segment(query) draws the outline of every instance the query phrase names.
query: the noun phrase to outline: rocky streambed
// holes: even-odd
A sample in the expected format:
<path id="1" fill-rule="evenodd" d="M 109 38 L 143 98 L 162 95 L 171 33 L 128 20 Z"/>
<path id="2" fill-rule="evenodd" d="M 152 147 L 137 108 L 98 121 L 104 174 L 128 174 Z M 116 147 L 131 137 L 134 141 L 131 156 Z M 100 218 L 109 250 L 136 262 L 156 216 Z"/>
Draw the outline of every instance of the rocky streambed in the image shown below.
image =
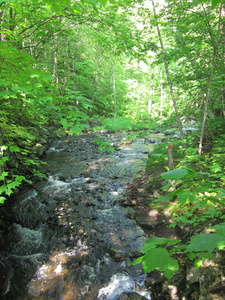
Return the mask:
<path id="1" fill-rule="evenodd" d="M 65 300 L 80 299 L 106 299 L 110 300 L 127 299 L 127 292 L 134 299 L 151 299 L 151 295 L 144 285 L 145 274 L 139 266 L 129 266 L 130 262 L 137 256 L 143 246 L 147 235 L 134 219 L 135 211 L 128 203 L 127 188 L 144 168 L 148 153 L 153 150 L 153 145 L 142 138 L 137 138 L 132 141 L 124 140 L 124 136 L 110 136 L 106 133 L 97 135 L 103 140 L 110 138 L 116 152 L 99 151 L 95 141 L 96 136 L 90 133 L 75 137 L 66 137 L 53 141 L 44 158 L 45 164 L 42 171 L 47 175 L 47 179 L 37 180 L 27 189 L 15 195 L 15 199 L 10 205 L 11 223 L 8 229 L 2 233 L 0 241 L 0 259 L 7 268 L 7 273 L 11 278 L 11 287 L 7 294 L 2 296 L 2 299 L 22 300 L 27 299 L 61 299 Z M 161 136 L 154 136 L 154 141 L 160 140 Z"/>

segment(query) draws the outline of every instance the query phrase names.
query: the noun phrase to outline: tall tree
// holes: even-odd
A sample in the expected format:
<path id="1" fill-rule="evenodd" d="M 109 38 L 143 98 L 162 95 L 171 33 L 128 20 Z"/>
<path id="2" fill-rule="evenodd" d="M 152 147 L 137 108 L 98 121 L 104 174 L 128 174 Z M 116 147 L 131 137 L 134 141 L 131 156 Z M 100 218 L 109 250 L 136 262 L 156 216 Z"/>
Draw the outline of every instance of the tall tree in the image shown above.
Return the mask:
<path id="1" fill-rule="evenodd" d="M 173 102 L 173 106 L 175 111 L 177 122 L 180 131 L 180 135 L 183 140 L 184 136 L 181 120 L 177 105 L 177 102 L 174 94 L 173 87 L 170 75 L 168 63 L 166 57 L 163 40 L 162 38 L 160 29 L 158 23 L 157 26 L 157 31 L 161 49 L 163 59 L 164 63 L 165 69 L 166 74 L 169 88 L 171 97 Z M 154 1 L 152 0 L 153 12 L 155 17 L 157 17 Z"/>

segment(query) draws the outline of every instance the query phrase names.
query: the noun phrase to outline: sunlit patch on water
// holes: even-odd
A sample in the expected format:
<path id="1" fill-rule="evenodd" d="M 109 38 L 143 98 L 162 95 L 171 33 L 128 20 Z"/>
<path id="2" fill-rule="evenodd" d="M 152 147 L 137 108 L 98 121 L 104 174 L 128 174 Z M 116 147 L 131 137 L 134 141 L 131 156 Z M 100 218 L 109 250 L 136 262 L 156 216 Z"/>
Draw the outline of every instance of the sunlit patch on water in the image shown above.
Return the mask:
<path id="1" fill-rule="evenodd" d="M 75 257 L 78 255 L 75 251 L 67 252 L 63 252 L 55 251 L 49 258 L 48 263 L 42 265 L 37 271 L 33 279 L 30 283 L 28 287 L 28 294 L 33 297 L 39 297 L 43 300 L 55 299 L 70 300 L 79 299 L 77 298 L 85 292 L 77 286 L 74 282 L 74 277 L 71 271 L 68 267 L 68 262 L 69 264 L 71 258 Z M 82 251 L 78 254 L 82 256 L 82 252 Z M 83 254 L 83 255 L 87 255 L 87 251 Z"/>

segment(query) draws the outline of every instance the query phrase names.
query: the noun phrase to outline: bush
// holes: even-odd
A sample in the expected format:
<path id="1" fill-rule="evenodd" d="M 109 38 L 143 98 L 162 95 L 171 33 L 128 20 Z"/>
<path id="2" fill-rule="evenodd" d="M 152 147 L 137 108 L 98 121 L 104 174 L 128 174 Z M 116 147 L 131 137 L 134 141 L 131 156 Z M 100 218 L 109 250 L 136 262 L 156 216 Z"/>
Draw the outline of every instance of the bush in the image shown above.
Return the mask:
<path id="1" fill-rule="evenodd" d="M 113 132 L 121 130 L 132 130 L 134 126 L 134 125 L 130 119 L 123 117 L 119 117 L 117 118 L 110 118 L 104 119 L 102 123 L 105 129 L 106 129 Z"/>

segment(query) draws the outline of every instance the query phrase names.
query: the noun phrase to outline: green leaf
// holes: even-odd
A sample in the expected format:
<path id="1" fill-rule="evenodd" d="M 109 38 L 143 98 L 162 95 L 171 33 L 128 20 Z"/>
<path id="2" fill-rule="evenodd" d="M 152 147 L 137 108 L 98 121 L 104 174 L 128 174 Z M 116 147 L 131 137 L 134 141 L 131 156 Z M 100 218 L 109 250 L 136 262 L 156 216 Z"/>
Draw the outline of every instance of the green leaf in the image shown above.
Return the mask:
<path id="1" fill-rule="evenodd" d="M 201 267 L 203 263 L 202 264 L 202 260 L 196 260 L 194 264 L 195 267 L 197 268 Z"/>
<path id="2" fill-rule="evenodd" d="M 46 74 L 46 75 L 42 77 L 42 80 L 46 82 L 49 82 L 53 80 L 53 76 L 49 74 Z"/>
<path id="3" fill-rule="evenodd" d="M 99 0 L 99 3 L 104 6 L 106 5 L 107 1 L 108 0 Z"/>
<path id="4" fill-rule="evenodd" d="M 175 179 L 179 179 L 185 177 L 188 173 L 189 172 L 185 169 L 176 169 L 169 171 L 163 174 L 162 177 L 164 179 L 172 180 Z"/>
<path id="5" fill-rule="evenodd" d="M 219 193 L 216 195 L 216 198 L 221 198 L 225 196 L 225 190 L 221 188 L 215 188 L 214 190 L 213 188 L 213 192 L 215 190 L 217 192 Z"/>
<path id="6" fill-rule="evenodd" d="M 156 202 L 164 202 L 172 200 L 174 195 L 173 193 L 170 193 L 164 196 L 161 196 L 161 197 L 153 201 Z"/>
<path id="7" fill-rule="evenodd" d="M 6 176 L 8 176 L 9 173 L 7 172 L 2 172 L 0 176 L 0 180 L 4 180 Z"/>
<path id="8" fill-rule="evenodd" d="M 197 235 L 192 237 L 189 244 L 184 252 L 194 252 L 207 251 L 210 253 L 211 253 L 216 249 L 220 250 L 224 248 L 225 246 L 225 236 L 215 233 L 211 234 L 203 234 Z"/>
<path id="9" fill-rule="evenodd" d="M 0 160 L 0 165 L 4 165 L 5 162 L 9 160 L 9 157 L 5 156 L 6 157 L 2 157 Z"/>
<path id="10" fill-rule="evenodd" d="M 130 263 L 130 265 L 136 265 L 140 263 L 142 263 L 143 256 L 142 256 L 138 258 L 137 259 Z"/>
<path id="11" fill-rule="evenodd" d="M 16 2 L 18 0 L 7 0 L 7 2 L 12 3 Z M 0 0 L 0 4 L 6 2 L 5 0 Z"/>
<path id="12" fill-rule="evenodd" d="M 38 74 L 31 74 L 30 77 L 33 78 L 39 78 L 41 76 Z"/>
<path id="13" fill-rule="evenodd" d="M 40 83 L 35 83 L 34 86 L 35 88 L 40 89 L 38 88 L 43 88 L 43 85 Z M 42 97 L 39 99 L 43 102 L 45 102 L 45 98 L 47 97 Z M 47 98 L 49 98 L 48 96 Z M 43 98 L 44 98 L 44 99 L 43 100 Z"/>
<path id="14" fill-rule="evenodd" d="M 43 176 L 43 178 L 47 178 L 47 176 L 43 173 L 38 170 L 34 169 L 32 170 L 35 175 L 42 178 Z M 28 182 L 26 178 L 26 182 L 30 183 L 32 183 L 32 181 L 29 182 L 29 180 Z"/>
<path id="15" fill-rule="evenodd" d="M 171 184 L 169 183 L 167 184 L 160 189 L 164 190 L 168 190 L 171 186 Z"/>
<path id="16" fill-rule="evenodd" d="M 188 199 L 192 204 L 196 199 L 194 195 L 191 191 L 183 190 L 181 190 L 181 191 L 177 193 L 178 198 L 180 203 L 185 203 Z"/>
<path id="17" fill-rule="evenodd" d="M 221 223 L 221 224 L 216 225 L 210 228 L 212 229 L 216 229 L 216 232 L 224 236 L 225 236 L 225 223 Z"/>
<path id="18" fill-rule="evenodd" d="M 214 165 L 210 166 L 210 170 L 214 173 L 218 173 L 217 172 L 222 170 L 221 166 L 218 164 L 212 164 Z"/>
<path id="19" fill-rule="evenodd" d="M 103 143 L 102 142 L 99 138 L 96 138 L 94 141 L 94 143 L 99 144 Z"/>
<path id="20" fill-rule="evenodd" d="M 200 193 L 210 192 L 209 191 L 210 187 L 208 186 L 200 186 L 196 188 L 196 191 Z"/>
<path id="21" fill-rule="evenodd" d="M 71 129 L 71 133 L 73 134 L 77 134 L 77 135 L 81 133 L 82 131 L 82 129 L 80 125 L 78 124 L 76 125 L 72 128 Z"/>
<path id="22" fill-rule="evenodd" d="M 67 119 L 61 119 L 60 123 L 62 124 L 64 128 L 68 128 L 73 126 L 74 124 L 74 122 L 68 122 Z"/>
<path id="23" fill-rule="evenodd" d="M 215 8 L 218 4 L 224 2 L 221 0 L 212 0 L 212 8 Z"/>
<path id="24" fill-rule="evenodd" d="M 41 98 L 40 96 L 39 101 L 45 103 L 43 104 L 50 103 L 52 102 L 52 97 L 50 96 L 44 96 L 42 97 Z"/>
<path id="25" fill-rule="evenodd" d="M 210 175 L 210 173 L 208 172 L 198 172 L 197 174 L 201 176 L 202 175 Z"/>
<path id="26" fill-rule="evenodd" d="M 109 146 L 105 149 L 109 152 L 114 153 L 115 151 L 115 149 L 111 146 Z"/>
<path id="27" fill-rule="evenodd" d="M 179 266 L 177 260 L 171 258 L 167 250 L 163 248 L 157 248 L 150 251 L 149 251 L 143 256 L 142 261 L 143 266 L 145 273 L 147 273 L 157 269 L 158 270 L 164 273 L 168 280 L 171 279 L 174 274 L 174 272 L 179 270 Z"/>
<path id="28" fill-rule="evenodd" d="M 3 204 L 5 202 L 6 198 L 4 197 L 0 197 L 0 203 Z"/>
<path id="29" fill-rule="evenodd" d="M 168 228 L 175 228 L 177 225 L 177 223 L 175 222 L 171 223 L 168 225 Z"/>
<path id="30" fill-rule="evenodd" d="M 18 146 L 14 145 L 15 146 L 10 146 L 9 149 L 10 152 L 20 152 L 21 150 Z"/>
<path id="31" fill-rule="evenodd" d="M 216 198 L 221 198 L 225 197 L 225 192 L 221 193 L 223 192 L 219 193 L 217 196 L 216 194 Z"/>
<path id="32" fill-rule="evenodd" d="M 176 241 L 174 241 L 168 238 L 154 237 L 156 238 L 151 238 L 146 240 L 145 243 L 146 244 L 142 249 L 141 251 L 144 252 L 148 251 L 152 249 L 156 248 L 157 245 L 161 245 L 166 243 L 170 243 L 172 242 L 174 244 L 178 242 Z"/>

